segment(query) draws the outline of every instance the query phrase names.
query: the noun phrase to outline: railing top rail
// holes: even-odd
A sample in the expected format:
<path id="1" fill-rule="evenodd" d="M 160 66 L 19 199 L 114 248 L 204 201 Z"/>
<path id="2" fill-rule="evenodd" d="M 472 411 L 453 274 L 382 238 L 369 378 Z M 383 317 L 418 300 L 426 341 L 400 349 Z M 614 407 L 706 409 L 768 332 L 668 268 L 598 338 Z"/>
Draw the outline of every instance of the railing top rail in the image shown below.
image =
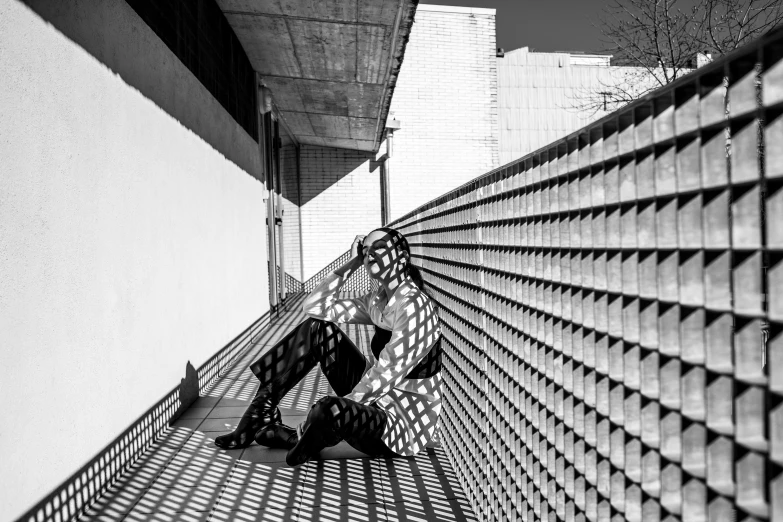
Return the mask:
<path id="1" fill-rule="evenodd" d="M 661 87 L 617 110 L 555 141 L 521 157 L 496 168 L 469 181 L 392 221 L 388 226 L 393 226 L 427 210 L 447 202 L 465 193 L 492 182 L 492 176 L 506 172 L 516 166 L 535 159 L 546 153 L 563 148 L 567 151 L 569 144 L 578 143 L 579 138 L 585 135 L 589 137 L 591 131 L 608 127 L 616 132 L 618 119 L 625 117 L 632 118 L 627 122 L 631 123 L 636 110 L 647 108 L 651 103 L 686 87 L 691 87 L 704 78 L 711 78 L 710 87 L 717 87 L 721 85 L 729 65 L 741 62 L 743 58 L 748 58 L 754 65 L 758 60 L 761 49 L 778 44 L 781 48 L 780 53 L 783 61 L 783 26 L 761 37 L 757 40 L 735 50 L 698 69 L 694 70 L 671 83 Z"/>

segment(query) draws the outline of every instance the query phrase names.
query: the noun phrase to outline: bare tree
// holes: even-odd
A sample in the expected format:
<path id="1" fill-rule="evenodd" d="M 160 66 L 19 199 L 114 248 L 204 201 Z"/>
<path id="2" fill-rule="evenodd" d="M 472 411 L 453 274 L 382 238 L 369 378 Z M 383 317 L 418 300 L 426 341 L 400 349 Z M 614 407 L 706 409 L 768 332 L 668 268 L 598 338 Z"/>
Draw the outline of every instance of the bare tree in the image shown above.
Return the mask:
<path id="1" fill-rule="evenodd" d="M 657 88 L 672 82 L 695 69 L 697 56 L 718 56 L 729 52 L 755 39 L 783 23 L 783 0 L 697 0 L 694 6 L 693 0 L 613 0 L 605 9 L 599 26 L 604 37 L 607 51 L 612 53 L 614 66 L 599 74 L 597 85 L 578 89 L 572 100 L 572 108 L 589 113 L 612 111 L 636 99 Z"/>
<path id="2" fill-rule="evenodd" d="M 693 36 L 702 46 L 706 50 L 717 55 L 726 54 L 759 37 L 780 25 L 783 21 L 783 2 L 775 0 L 704 0 L 704 4 L 694 8 L 699 24 L 694 27 Z"/>

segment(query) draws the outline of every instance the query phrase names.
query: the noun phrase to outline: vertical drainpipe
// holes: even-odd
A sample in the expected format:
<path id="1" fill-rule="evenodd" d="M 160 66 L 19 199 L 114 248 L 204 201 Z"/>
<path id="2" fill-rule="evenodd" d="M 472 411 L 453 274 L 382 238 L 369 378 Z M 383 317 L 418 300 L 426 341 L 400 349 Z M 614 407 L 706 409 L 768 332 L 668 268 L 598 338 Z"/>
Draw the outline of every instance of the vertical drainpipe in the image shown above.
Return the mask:
<path id="1" fill-rule="evenodd" d="M 281 147 L 281 140 L 279 136 L 279 122 L 274 120 L 273 143 L 273 153 L 272 157 L 274 162 L 275 182 L 274 197 L 275 195 L 275 232 L 277 240 L 276 246 L 279 250 L 275 251 L 279 258 L 279 271 L 280 277 L 278 282 L 279 286 L 279 292 L 281 303 L 285 304 L 287 294 L 285 253 L 283 229 L 283 201 L 282 190 L 283 186 L 282 175 L 280 164 Z"/>
<path id="2" fill-rule="evenodd" d="M 382 226 L 386 226 L 389 223 L 391 214 L 390 209 L 390 185 L 391 159 L 393 155 L 393 133 L 400 128 L 400 121 L 392 119 L 387 121 L 386 130 L 386 146 L 387 148 L 381 172 L 381 212 Z"/>
<path id="3" fill-rule="evenodd" d="M 301 145 L 296 145 L 296 165 L 297 187 L 297 202 L 298 212 L 299 234 L 299 245 L 300 267 L 300 280 L 302 283 L 302 290 L 305 281 L 304 276 L 304 267 L 302 223 L 302 198 L 301 175 Z"/>
<path id="4" fill-rule="evenodd" d="M 261 85 L 259 75 L 257 78 L 260 120 L 259 133 L 260 137 L 259 142 L 262 153 L 266 193 L 266 201 L 267 213 L 266 222 L 267 226 L 269 279 L 270 284 L 269 293 L 271 312 L 275 313 L 278 304 L 276 242 L 275 208 L 273 167 L 271 151 L 272 144 L 271 135 L 271 94 L 267 88 Z"/>

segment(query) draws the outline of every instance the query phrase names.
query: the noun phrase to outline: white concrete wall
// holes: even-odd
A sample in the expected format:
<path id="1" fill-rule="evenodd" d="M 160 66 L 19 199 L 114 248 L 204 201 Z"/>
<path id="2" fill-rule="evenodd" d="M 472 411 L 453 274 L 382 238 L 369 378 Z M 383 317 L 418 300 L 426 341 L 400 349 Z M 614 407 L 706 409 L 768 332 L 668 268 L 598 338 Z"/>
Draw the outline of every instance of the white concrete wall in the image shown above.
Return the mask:
<path id="1" fill-rule="evenodd" d="M 196 368 L 268 309 L 267 273 L 262 184 L 245 171 L 257 169 L 257 146 L 123 1 L 41 2 L 41 10 L 54 10 L 48 22 L 18 0 L 0 0 L 0 409 L 2 416 L 0 434 L 0 520 L 12 520 L 69 476 L 179 382 L 189 360 Z M 222 154 L 199 133 L 200 124 L 211 127 L 210 140 L 223 140 Z M 167 101 L 167 111 L 149 99 L 147 89 Z M 121 77 L 113 68 L 125 65 Z"/>
<path id="2" fill-rule="evenodd" d="M 391 104 L 390 117 L 401 121 L 401 129 L 394 133 L 394 147 L 390 179 L 390 218 L 395 219 L 423 204 L 498 166 L 498 132 L 495 9 L 442 6 L 419 4 Z"/>
<path id="3" fill-rule="evenodd" d="M 572 132 L 605 115 L 604 111 L 585 110 L 581 98 L 593 90 L 600 91 L 604 80 L 609 75 L 609 67 L 604 63 L 591 65 L 573 63 L 568 53 L 549 53 L 529 52 L 528 47 L 505 52 L 505 57 L 498 59 L 499 100 L 500 114 L 500 160 L 502 164 L 515 160 Z"/>

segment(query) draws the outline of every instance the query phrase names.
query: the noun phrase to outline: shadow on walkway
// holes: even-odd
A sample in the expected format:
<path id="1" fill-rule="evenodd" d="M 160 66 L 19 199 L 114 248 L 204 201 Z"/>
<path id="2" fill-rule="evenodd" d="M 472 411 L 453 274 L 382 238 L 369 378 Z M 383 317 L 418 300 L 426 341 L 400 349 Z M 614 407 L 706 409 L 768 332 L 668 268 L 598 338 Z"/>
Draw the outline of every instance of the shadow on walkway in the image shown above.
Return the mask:
<path id="1" fill-rule="evenodd" d="M 293 469 L 285 464 L 285 451 L 253 445 L 243 450 L 222 450 L 213 445 L 214 437 L 233 430 L 256 391 L 257 381 L 247 366 L 304 318 L 300 297 L 268 328 L 254 339 L 246 353 L 200 397 L 80 520 L 85 521 L 264 521 L 268 522 L 307 521 L 389 521 L 393 522 L 434 521 L 472 521 L 476 520 L 443 449 L 430 449 L 418 456 L 390 459 L 370 459 L 344 443 L 323 451 L 320 459 Z M 317 368 L 288 394 L 280 405 L 284 423 L 294 425 L 302 421 L 313 402 L 331 390 L 321 370 Z M 345 330 L 365 354 L 370 354 L 370 329 L 347 324 Z"/>

